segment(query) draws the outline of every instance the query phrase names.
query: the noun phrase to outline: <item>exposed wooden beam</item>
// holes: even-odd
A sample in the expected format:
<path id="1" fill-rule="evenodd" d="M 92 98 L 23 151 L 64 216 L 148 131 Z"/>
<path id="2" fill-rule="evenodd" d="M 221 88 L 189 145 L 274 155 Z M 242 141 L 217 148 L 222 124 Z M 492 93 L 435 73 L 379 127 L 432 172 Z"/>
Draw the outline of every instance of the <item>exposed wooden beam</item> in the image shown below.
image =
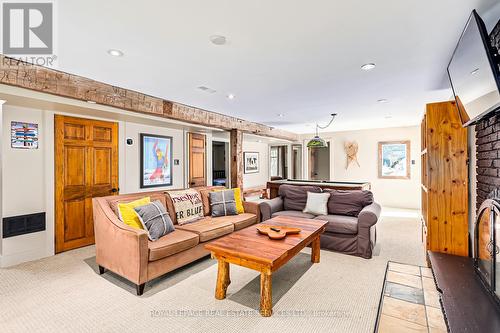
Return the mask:
<path id="1" fill-rule="evenodd" d="M 231 185 L 232 188 L 239 188 L 243 191 L 243 150 L 242 146 L 243 138 L 243 132 L 237 129 L 232 129 L 230 132 L 230 153 Z"/>
<path id="2" fill-rule="evenodd" d="M 28 63 L 15 59 L 0 55 L 0 83 L 64 97 L 85 101 L 92 101 L 104 105 L 181 121 L 226 130 L 238 129 L 243 132 L 269 137 L 294 141 L 298 141 L 299 136 L 293 133 L 237 118 L 177 103 L 93 80 L 83 77 Z"/>

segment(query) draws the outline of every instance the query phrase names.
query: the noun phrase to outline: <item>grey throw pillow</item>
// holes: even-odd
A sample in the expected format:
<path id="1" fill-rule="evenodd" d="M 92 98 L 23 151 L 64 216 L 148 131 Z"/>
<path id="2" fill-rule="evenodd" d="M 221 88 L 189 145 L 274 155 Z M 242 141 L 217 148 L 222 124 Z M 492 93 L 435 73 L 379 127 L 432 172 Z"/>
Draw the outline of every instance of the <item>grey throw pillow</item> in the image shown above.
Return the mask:
<path id="1" fill-rule="evenodd" d="M 144 228 L 144 229 L 148 231 L 148 236 L 151 241 L 155 241 L 167 234 L 175 230 L 174 226 L 170 217 L 162 203 L 158 199 L 148 204 L 134 208 Z"/>
<path id="2" fill-rule="evenodd" d="M 216 217 L 232 215 L 236 215 L 238 214 L 233 190 L 225 190 L 223 191 L 215 191 L 209 193 L 210 203 L 212 213 L 212 217 Z"/>

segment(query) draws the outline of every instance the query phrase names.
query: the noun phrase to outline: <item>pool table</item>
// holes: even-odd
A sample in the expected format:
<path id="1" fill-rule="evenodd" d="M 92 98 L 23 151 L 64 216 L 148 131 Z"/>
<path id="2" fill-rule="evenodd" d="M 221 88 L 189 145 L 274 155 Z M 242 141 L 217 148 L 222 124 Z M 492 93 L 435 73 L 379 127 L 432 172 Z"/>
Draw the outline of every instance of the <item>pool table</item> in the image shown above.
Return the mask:
<path id="1" fill-rule="evenodd" d="M 288 184 L 302 186 L 306 186 L 310 185 L 317 186 L 327 189 L 352 190 L 370 190 L 372 185 L 368 182 L 345 182 L 337 181 L 305 180 L 287 179 L 282 180 L 267 181 L 267 187 L 269 190 L 270 200 L 278 196 L 278 191 L 280 186 L 284 184 Z"/>

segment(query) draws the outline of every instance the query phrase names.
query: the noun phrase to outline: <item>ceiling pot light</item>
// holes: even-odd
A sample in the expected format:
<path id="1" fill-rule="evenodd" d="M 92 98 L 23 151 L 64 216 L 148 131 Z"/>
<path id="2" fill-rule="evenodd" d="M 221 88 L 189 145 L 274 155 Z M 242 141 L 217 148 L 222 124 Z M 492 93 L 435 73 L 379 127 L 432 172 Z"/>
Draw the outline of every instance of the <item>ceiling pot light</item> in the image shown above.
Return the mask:
<path id="1" fill-rule="evenodd" d="M 373 69 L 377 66 L 376 65 L 375 63 L 368 63 L 361 66 L 362 71 L 363 70 L 368 71 Z"/>
<path id="2" fill-rule="evenodd" d="M 325 126 L 320 126 L 316 123 L 316 135 L 307 143 L 307 147 L 310 148 L 324 148 L 328 147 L 328 146 L 325 140 L 319 137 L 318 129 L 325 129 L 330 126 L 333 121 L 337 115 L 338 114 L 334 113 L 330 115 L 332 117 L 328 124 Z"/>
<path id="3" fill-rule="evenodd" d="M 235 97 L 235 95 L 233 94 L 228 94 L 227 97 L 228 99 L 233 100 Z"/>
<path id="4" fill-rule="evenodd" d="M 117 49 L 111 49 L 107 51 L 109 55 L 116 57 L 120 57 L 124 55 L 125 54 L 121 51 Z"/>
<path id="5" fill-rule="evenodd" d="M 278 116 L 278 117 L 283 118 L 284 116 L 284 114 L 283 113 L 279 113 Z"/>
<path id="6" fill-rule="evenodd" d="M 210 41 L 215 45 L 225 45 L 227 41 L 225 36 L 219 35 L 213 35 L 209 37 Z"/>
<path id="7" fill-rule="evenodd" d="M 386 103 L 389 101 L 386 99 L 380 99 L 376 101 L 379 103 L 383 103 L 381 104 Z"/>

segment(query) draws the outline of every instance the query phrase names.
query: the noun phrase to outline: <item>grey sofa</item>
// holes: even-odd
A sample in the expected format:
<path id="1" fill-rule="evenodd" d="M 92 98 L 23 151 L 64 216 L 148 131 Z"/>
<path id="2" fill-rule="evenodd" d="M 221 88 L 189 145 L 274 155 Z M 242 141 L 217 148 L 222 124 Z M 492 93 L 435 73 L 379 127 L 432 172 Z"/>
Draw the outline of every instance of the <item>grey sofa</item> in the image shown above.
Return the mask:
<path id="1" fill-rule="evenodd" d="M 372 251 L 376 242 L 376 224 L 379 219 L 381 206 L 373 201 L 373 194 L 369 191 L 323 190 L 317 186 L 297 186 L 285 184 L 279 187 L 279 196 L 271 200 L 263 202 L 259 205 L 263 222 L 275 216 L 290 216 L 311 219 L 318 219 L 328 221 L 325 232 L 321 235 L 321 248 L 358 256 L 368 259 L 372 257 Z M 330 197 L 328 203 L 328 215 L 317 216 L 302 212 L 307 202 L 307 192 L 330 192 Z"/>

